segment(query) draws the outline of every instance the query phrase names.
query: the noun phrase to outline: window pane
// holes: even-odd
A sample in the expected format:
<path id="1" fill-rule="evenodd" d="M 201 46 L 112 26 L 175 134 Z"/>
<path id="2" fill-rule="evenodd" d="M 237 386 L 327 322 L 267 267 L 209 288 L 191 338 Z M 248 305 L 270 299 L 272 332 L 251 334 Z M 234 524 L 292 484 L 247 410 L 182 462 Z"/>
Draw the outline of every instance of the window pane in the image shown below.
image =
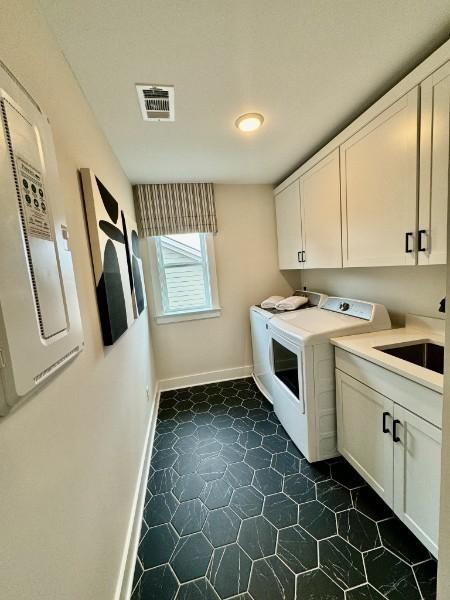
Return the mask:
<path id="1" fill-rule="evenodd" d="M 188 311 L 202 310 L 211 308 L 211 296 L 208 265 L 207 248 L 205 234 L 193 234 L 162 236 L 156 239 L 163 311 L 166 314 Z"/>
<path id="2" fill-rule="evenodd" d="M 206 304 L 205 281 L 204 280 L 203 265 L 194 265 L 190 266 L 184 266 L 169 268 L 166 269 L 166 275 L 168 302 L 168 306 L 169 310 L 191 309 L 204 307 Z"/>
<path id="3" fill-rule="evenodd" d="M 202 261 L 201 244 L 200 234 L 178 234 L 180 235 L 160 236 L 162 255 L 164 265 L 187 263 L 198 263 Z"/>

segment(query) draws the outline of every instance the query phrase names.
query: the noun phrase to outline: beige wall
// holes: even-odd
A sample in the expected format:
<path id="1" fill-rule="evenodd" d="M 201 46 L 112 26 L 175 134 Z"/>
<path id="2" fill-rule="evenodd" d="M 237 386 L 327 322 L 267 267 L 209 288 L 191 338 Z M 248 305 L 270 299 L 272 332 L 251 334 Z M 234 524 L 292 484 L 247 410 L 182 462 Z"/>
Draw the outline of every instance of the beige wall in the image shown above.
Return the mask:
<path id="1" fill-rule="evenodd" d="M 279 272 L 277 264 L 276 231 L 272 186 L 260 185 L 215 185 L 215 193 L 219 232 L 214 239 L 220 302 L 223 310 L 221 316 L 217 318 L 157 325 L 152 319 L 152 334 L 157 356 L 158 373 L 162 380 L 177 378 L 200 373 L 242 368 L 252 364 L 252 357 L 248 307 L 274 293 L 289 294 L 292 289 L 284 275 Z M 294 281 L 296 274 L 287 274 Z M 180 383 L 174 380 L 173 385 Z"/>
<path id="2" fill-rule="evenodd" d="M 411 313 L 435 317 L 443 317 L 442 313 L 438 312 L 439 302 L 445 296 L 446 286 L 446 269 L 442 264 L 437 266 L 368 268 L 309 270 L 301 274 L 302 285 L 306 285 L 308 289 L 322 291 L 331 295 L 343 296 L 382 303 L 387 307 L 394 325 L 400 326 L 404 324 L 404 317 L 406 313 Z"/>
<path id="3" fill-rule="evenodd" d="M 143 315 L 110 350 L 102 345 L 92 272 L 77 171 L 81 167 L 91 167 L 128 209 L 133 210 L 130 186 L 93 116 L 71 72 L 37 9 L 37 3 L 27 0 L 2 3 L 0 25 L 0 57 L 36 98 L 51 119 L 69 228 L 86 345 L 82 354 L 24 406 L 0 422 L 0 597 L 5 600 L 112 600 L 118 577 L 150 409 L 144 389 L 148 383 L 152 394 L 155 381 L 151 366 L 147 317 Z"/>

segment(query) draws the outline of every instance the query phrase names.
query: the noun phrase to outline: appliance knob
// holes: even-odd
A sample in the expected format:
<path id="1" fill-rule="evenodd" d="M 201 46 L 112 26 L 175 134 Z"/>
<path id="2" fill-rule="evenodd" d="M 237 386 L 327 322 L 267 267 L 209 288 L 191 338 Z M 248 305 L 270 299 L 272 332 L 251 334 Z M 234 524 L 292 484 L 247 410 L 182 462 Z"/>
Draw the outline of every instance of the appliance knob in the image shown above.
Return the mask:
<path id="1" fill-rule="evenodd" d="M 348 311 L 350 307 L 349 303 L 345 302 L 343 302 L 342 304 L 341 302 L 340 309 L 343 311 Z"/>

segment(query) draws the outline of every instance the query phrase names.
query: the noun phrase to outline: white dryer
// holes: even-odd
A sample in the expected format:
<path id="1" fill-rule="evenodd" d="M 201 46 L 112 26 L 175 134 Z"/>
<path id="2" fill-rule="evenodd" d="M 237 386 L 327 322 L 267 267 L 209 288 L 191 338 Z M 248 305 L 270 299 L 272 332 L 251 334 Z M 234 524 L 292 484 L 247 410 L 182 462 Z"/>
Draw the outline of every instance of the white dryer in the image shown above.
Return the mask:
<path id="1" fill-rule="evenodd" d="M 295 444 L 310 462 L 327 459 L 338 455 L 337 446 L 334 353 L 329 338 L 392 328 L 387 309 L 383 305 L 337 297 L 328 297 L 323 305 L 309 310 L 275 316 L 268 321 L 269 347 L 271 371 L 271 392 L 275 412 L 283 426 Z"/>
<path id="2" fill-rule="evenodd" d="M 288 311 L 280 311 L 276 309 L 264 309 L 259 305 L 254 305 L 250 307 L 250 315 L 253 355 L 253 379 L 263 395 L 273 404 L 271 389 L 272 387 L 271 382 L 272 378 L 268 326 L 269 320 L 278 315 L 286 314 Z M 316 292 L 304 291 L 297 290 L 293 295 L 306 296 L 309 301 L 294 311 L 289 311 L 291 313 L 321 306 L 327 299 L 327 295 Z"/>

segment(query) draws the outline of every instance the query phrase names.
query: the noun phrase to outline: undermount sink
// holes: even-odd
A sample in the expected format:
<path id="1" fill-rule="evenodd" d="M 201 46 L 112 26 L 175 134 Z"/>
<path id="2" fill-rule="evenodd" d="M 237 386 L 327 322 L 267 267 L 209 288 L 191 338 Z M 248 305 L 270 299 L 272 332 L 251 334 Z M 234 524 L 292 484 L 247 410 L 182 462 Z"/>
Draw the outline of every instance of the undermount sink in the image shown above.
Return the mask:
<path id="1" fill-rule="evenodd" d="M 419 366 L 423 367 L 438 373 L 443 374 L 444 366 L 444 347 L 434 343 L 421 341 L 403 345 L 387 346 L 375 348 L 385 353 L 396 357 Z"/>

